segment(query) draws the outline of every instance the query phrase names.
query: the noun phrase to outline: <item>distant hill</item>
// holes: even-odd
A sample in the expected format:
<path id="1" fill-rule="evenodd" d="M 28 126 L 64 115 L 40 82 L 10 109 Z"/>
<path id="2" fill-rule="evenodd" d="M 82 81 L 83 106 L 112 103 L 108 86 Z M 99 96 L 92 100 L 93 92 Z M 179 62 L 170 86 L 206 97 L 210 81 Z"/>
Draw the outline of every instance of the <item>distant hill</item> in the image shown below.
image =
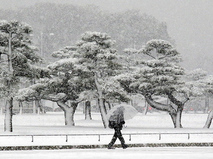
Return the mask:
<path id="1" fill-rule="evenodd" d="M 116 42 L 115 48 L 122 54 L 123 50 L 127 48 L 135 48 L 139 49 L 143 44 L 152 39 L 161 39 L 165 40 L 172 41 L 167 31 L 167 27 L 165 23 L 159 21 L 153 17 L 136 11 L 129 11 L 118 13 L 109 13 L 101 11 L 98 7 L 93 6 L 89 6 L 85 7 L 80 6 L 50 3 L 40 3 L 17 10 L 12 10 L 6 11 L 0 10 L 0 18 L 9 20 L 16 19 L 27 23 L 32 26 L 34 32 L 32 37 L 35 43 L 38 47 L 42 53 L 42 56 L 46 58 L 47 61 L 51 61 L 51 53 L 60 49 L 66 46 L 71 46 L 75 44 L 80 38 L 81 34 L 87 31 L 92 31 L 105 32 L 113 38 Z"/>

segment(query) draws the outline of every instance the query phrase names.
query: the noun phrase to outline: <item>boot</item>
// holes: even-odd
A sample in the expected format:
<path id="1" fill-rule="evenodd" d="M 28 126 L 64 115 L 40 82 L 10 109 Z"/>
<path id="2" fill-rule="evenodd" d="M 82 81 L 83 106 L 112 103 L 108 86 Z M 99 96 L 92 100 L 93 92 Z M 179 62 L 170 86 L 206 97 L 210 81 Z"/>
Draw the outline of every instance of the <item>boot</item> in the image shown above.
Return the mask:
<path id="1" fill-rule="evenodd" d="M 109 143 L 108 145 L 108 149 L 116 149 L 113 147 L 113 143 Z"/>
<path id="2" fill-rule="evenodd" d="M 123 144 L 122 146 L 124 150 L 125 149 L 129 147 L 127 144 Z"/>
<path id="3" fill-rule="evenodd" d="M 122 149 L 126 149 L 128 146 L 129 148 L 129 146 L 125 144 L 125 141 L 123 137 L 118 138 L 120 139 L 122 147 L 124 148 Z"/>
<path id="4" fill-rule="evenodd" d="M 118 137 L 114 137 L 114 135 L 111 141 L 108 145 L 108 149 L 115 149 L 113 146 L 117 138 Z"/>
<path id="5" fill-rule="evenodd" d="M 115 147 L 109 146 L 108 145 L 108 149 L 115 149 Z"/>

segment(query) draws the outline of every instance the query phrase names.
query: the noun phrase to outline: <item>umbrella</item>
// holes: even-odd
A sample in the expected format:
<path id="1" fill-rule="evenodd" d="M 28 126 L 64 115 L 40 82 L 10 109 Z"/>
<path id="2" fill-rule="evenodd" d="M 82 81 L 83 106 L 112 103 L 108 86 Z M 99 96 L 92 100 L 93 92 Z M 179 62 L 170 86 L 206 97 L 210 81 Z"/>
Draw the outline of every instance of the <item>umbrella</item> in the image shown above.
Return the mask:
<path id="1" fill-rule="evenodd" d="M 138 112 L 133 106 L 124 104 L 120 104 L 122 105 L 117 105 L 110 109 L 108 113 L 107 114 L 107 119 L 110 121 L 116 121 L 116 122 L 118 121 L 132 119 Z"/>

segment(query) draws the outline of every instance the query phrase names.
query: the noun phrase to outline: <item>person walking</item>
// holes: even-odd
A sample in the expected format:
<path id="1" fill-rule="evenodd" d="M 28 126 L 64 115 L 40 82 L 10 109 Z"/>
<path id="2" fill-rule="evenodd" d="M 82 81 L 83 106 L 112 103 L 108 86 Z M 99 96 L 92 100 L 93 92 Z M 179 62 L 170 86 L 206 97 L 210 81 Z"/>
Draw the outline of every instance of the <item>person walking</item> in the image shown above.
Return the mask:
<path id="1" fill-rule="evenodd" d="M 108 149 L 114 149 L 113 146 L 117 139 L 117 137 L 120 141 L 123 148 L 124 149 L 125 149 L 129 146 L 125 144 L 125 141 L 122 135 L 121 131 L 123 127 L 123 126 L 125 123 L 124 119 L 123 110 L 119 110 L 121 111 L 117 114 L 116 119 L 115 117 L 111 117 L 109 120 L 109 127 L 115 130 L 114 134 L 111 141 L 108 145 Z"/>

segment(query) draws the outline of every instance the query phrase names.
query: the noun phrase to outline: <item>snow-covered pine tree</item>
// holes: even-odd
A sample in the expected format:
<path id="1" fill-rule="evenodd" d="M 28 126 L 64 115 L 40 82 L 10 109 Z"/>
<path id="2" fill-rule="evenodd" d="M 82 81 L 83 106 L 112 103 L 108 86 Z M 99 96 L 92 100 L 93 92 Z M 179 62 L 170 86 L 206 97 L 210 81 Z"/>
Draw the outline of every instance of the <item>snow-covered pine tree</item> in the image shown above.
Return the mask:
<path id="1" fill-rule="evenodd" d="M 168 112 L 169 113 L 176 128 L 182 127 L 181 122 L 181 116 L 184 105 L 187 100 L 188 102 L 188 97 L 185 98 L 185 92 L 179 92 L 179 88 L 184 85 L 184 81 L 180 78 L 184 75 L 184 69 L 178 65 L 181 59 L 178 52 L 176 50 L 169 42 L 162 40 L 152 40 L 147 42 L 145 46 L 141 49 L 137 51 L 139 54 L 148 55 L 142 59 L 137 58 L 134 67 L 130 68 L 134 71 L 125 75 L 121 76 L 120 81 L 123 87 L 128 91 L 142 94 L 145 98 L 148 104 L 152 107 L 159 110 Z M 169 104 L 159 103 L 154 100 L 154 96 L 160 96 L 168 99 L 174 104 Z M 179 98 L 179 94 L 182 94 L 183 99 Z M 132 49 L 126 49 L 126 51 L 131 52 Z"/>
<path id="2" fill-rule="evenodd" d="M 41 69 L 34 68 L 32 64 L 39 61 L 39 57 L 35 55 L 36 48 L 32 45 L 30 37 L 32 30 L 30 26 L 24 23 L 19 22 L 14 20 L 15 21 L 0 21 L 0 44 L 1 42 L 0 50 L 1 60 L 0 78 L 1 82 L 0 91 L 4 98 L 6 98 L 7 103 L 5 107 L 5 115 L 4 130 L 11 132 L 13 131 L 12 122 L 12 113 L 13 103 L 14 97 L 17 92 L 20 79 L 20 77 L 27 77 L 32 78 L 36 76 L 40 76 Z"/>
<path id="3" fill-rule="evenodd" d="M 209 109 L 209 102 L 208 104 L 209 95 L 206 91 L 206 86 L 207 86 L 204 81 L 207 77 L 207 72 L 199 68 L 200 69 L 197 69 L 187 72 L 184 79 L 185 79 L 185 83 L 184 87 L 180 88 L 190 97 L 190 101 L 192 102 L 188 103 L 193 105 L 193 102 L 198 101 L 205 100 L 205 105 L 203 111 L 205 113 L 207 113 Z"/>
<path id="4" fill-rule="evenodd" d="M 80 64 L 79 66 L 79 59 L 75 58 L 74 55 L 70 55 L 70 56 L 59 60 L 47 66 L 47 67 L 50 71 L 50 78 L 46 78 L 42 79 L 35 84 L 27 88 L 23 89 L 19 91 L 19 96 L 17 96 L 18 101 L 19 100 L 29 100 L 27 101 L 44 99 L 54 101 L 52 102 L 57 102 L 58 106 L 64 111 L 65 121 L 65 125 L 68 126 L 73 126 L 75 125 L 74 120 L 74 114 L 79 102 L 80 102 L 84 99 L 80 99 L 81 95 L 81 93 L 90 88 L 91 83 L 90 78 L 89 79 L 90 75 Z"/>
<path id="5" fill-rule="evenodd" d="M 209 76 L 208 76 L 203 80 L 202 81 L 202 82 L 205 86 L 205 95 L 209 97 L 212 97 L 213 93 L 213 76 L 211 75 Z M 210 111 L 209 111 L 206 123 L 205 122 L 204 128 L 210 128 L 212 122 L 213 116 L 213 110 L 212 110 Z"/>
<path id="6" fill-rule="evenodd" d="M 106 128 L 108 126 L 108 122 L 106 116 L 106 112 L 104 104 L 104 101 L 107 100 L 106 97 L 107 92 L 106 90 L 114 85 L 113 81 L 112 83 L 112 78 L 116 76 L 120 73 L 121 66 L 118 62 L 118 56 L 115 49 L 113 49 L 113 44 L 114 46 L 115 41 L 112 40 L 110 36 L 105 33 L 95 32 L 87 32 L 82 35 L 81 42 L 80 40 L 77 44 L 78 48 L 77 51 L 80 55 L 82 59 L 81 59 L 83 63 L 91 73 L 93 78 L 98 99 L 98 103 L 100 110 L 104 127 Z"/>
<path id="7" fill-rule="evenodd" d="M 73 46 L 69 46 L 62 49 L 53 53 L 53 57 L 61 58 L 61 60 L 54 62 L 47 67 L 51 70 L 51 77 L 53 78 L 43 80 L 36 85 L 21 91 L 18 98 L 21 100 L 33 99 L 33 96 L 38 96 L 35 98 L 39 98 L 51 100 L 57 102 L 59 106 L 64 110 L 65 114 L 65 125 L 74 125 L 73 116 L 78 103 L 83 100 L 94 99 L 98 99 L 98 103 L 102 117 L 104 127 L 108 127 L 108 122 L 106 118 L 106 114 L 105 103 L 109 103 L 109 100 L 125 101 L 129 100 L 128 99 L 125 92 L 121 87 L 114 77 L 116 77 L 120 72 L 121 66 L 118 62 L 117 57 L 116 50 L 111 48 L 114 43 L 108 35 L 104 33 L 94 32 L 86 32 L 82 37 L 81 41 L 77 43 L 77 47 Z M 67 101 L 71 101 L 72 105 L 67 105 Z M 68 113 L 65 113 L 69 110 L 72 110 Z"/>

